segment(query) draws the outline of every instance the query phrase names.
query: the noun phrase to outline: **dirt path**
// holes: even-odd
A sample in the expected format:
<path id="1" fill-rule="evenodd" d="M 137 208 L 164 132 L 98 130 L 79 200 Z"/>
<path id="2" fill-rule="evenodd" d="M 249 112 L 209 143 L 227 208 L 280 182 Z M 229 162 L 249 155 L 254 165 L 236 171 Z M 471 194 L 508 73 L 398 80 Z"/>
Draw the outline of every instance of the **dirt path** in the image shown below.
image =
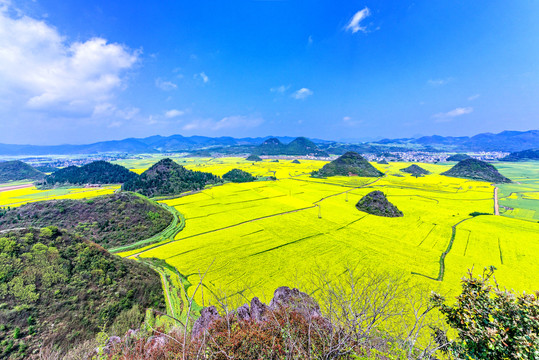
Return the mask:
<path id="1" fill-rule="evenodd" d="M 499 211 L 498 194 L 498 187 L 495 187 L 494 190 L 494 196 L 493 194 L 494 202 L 494 215 L 500 215 Z"/>
<path id="2" fill-rule="evenodd" d="M 13 190 L 21 189 L 31 187 L 35 186 L 34 185 L 32 182 L 31 184 L 27 184 L 19 185 L 12 186 L 0 187 L 0 192 L 8 191 Z"/>

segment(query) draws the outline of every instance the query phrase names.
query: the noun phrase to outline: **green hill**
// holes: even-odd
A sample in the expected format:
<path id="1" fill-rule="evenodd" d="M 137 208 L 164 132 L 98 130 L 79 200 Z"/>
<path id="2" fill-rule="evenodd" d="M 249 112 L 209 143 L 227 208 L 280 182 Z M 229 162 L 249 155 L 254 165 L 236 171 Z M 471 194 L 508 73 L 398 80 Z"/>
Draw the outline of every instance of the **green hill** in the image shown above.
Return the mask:
<path id="1" fill-rule="evenodd" d="M 254 162 L 262 161 L 262 160 L 259 156 L 253 154 L 249 155 L 246 159 L 248 161 L 256 161 Z"/>
<path id="2" fill-rule="evenodd" d="M 494 183 L 509 183 L 511 180 L 500 174 L 494 166 L 483 161 L 470 158 L 459 162 L 449 170 L 441 174 L 443 175 L 452 177 L 472 179 Z"/>
<path id="3" fill-rule="evenodd" d="M 96 161 L 80 167 L 74 166 L 70 166 L 56 171 L 50 175 L 46 176 L 43 185 L 47 187 L 61 185 L 72 184 L 76 185 L 89 184 L 115 184 L 124 183 L 139 176 L 122 166 L 103 161 Z"/>
<path id="4" fill-rule="evenodd" d="M 21 161 L 16 160 L 14 161 L 10 161 L 0 162 L 0 183 L 4 182 L 22 180 L 39 180 L 44 178 L 44 174 L 33 167 Z"/>
<path id="5" fill-rule="evenodd" d="M 238 183 L 255 181 L 257 179 L 253 175 L 249 173 L 239 169 L 233 169 L 228 172 L 222 176 L 224 180 L 233 182 Z"/>
<path id="6" fill-rule="evenodd" d="M 317 145 L 310 140 L 304 137 L 299 137 L 287 144 L 283 144 L 276 138 L 271 138 L 266 140 L 260 145 L 254 149 L 253 153 L 259 155 L 296 155 L 324 157 L 330 156 L 326 152 L 318 149 Z"/>
<path id="7" fill-rule="evenodd" d="M 449 156 L 445 161 L 451 162 L 449 161 L 456 161 L 456 162 L 464 160 L 471 158 L 469 155 L 461 153 L 460 153 Z"/>
<path id="8" fill-rule="evenodd" d="M 413 164 L 409 166 L 399 170 L 402 172 L 408 173 L 416 177 L 425 175 L 430 174 L 430 172 L 426 170 L 415 164 Z"/>
<path id="9" fill-rule="evenodd" d="M 402 217 L 403 214 L 396 206 L 389 202 L 383 192 L 379 191 L 373 191 L 364 196 L 356 205 L 357 209 L 373 215 L 387 217 Z"/>
<path id="10" fill-rule="evenodd" d="M 0 336 L 2 347 L 2 358 L 27 359 L 41 348 L 52 346 L 64 351 L 92 338 L 103 329 L 110 335 L 123 335 L 128 329 L 140 327 L 146 307 L 164 309 L 164 301 L 159 274 L 135 261 L 113 256 L 101 247 L 78 236 L 55 227 L 39 228 L 2 233 L 0 240 Z"/>
<path id="11" fill-rule="evenodd" d="M 351 174 L 363 177 L 376 177 L 383 176 L 383 173 L 378 170 L 373 166 L 364 158 L 360 155 L 354 152 L 348 152 L 329 163 L 325 165 L 319 170 L 312 173 L 312 176 L 318 177 L 339 176 L 348 176 Z"/>
<path id="12" fill-rule="evenodd" d="M 509 161 L 514 162 L 532 160 L 539 160 L 539 149 L 529 149 L 531 150 L 526 150 L 512 153 L 501 159 L 499 160 L 504 161 Z"/>
<path id="13" fill-rule="evenodd" d="M 169 225 L 172 220 L 172 215 L 162 207 L 133 193 L 121 192 L 115 194 L 97 197 L 86 200 L 72 200 L 68 199 L 44 201 L 31 203 L 0 213 L 0 230 L 28 227 L 43 227 L 52 225 L 78 234 L 106 248 L 116 247 L 146 239 L 161 231 Z"/>
<path id="14" fill-rule="evenodd" d="M 123 184 L 123 189 L 140 193 L 149 197 L 159 196 L 174 195 L 179 194 L 183 192 L 203 189 L 207 185 L 223 183 L 223 180 L 219 177 L 210 173 L 189 170 L 184 167 L 179 165 L 169 158 L 166 158 L 161 160 L 137 177 Z"/>

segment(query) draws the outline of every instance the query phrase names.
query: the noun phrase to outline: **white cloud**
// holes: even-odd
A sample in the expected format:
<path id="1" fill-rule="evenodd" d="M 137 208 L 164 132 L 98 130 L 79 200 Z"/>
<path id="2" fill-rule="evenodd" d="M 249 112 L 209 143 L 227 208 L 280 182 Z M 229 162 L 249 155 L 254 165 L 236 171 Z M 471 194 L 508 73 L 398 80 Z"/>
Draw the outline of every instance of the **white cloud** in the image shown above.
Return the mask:
<path id="1" fill-rule="evenodd" d="M 178 86 L 174 83 L 170 81 L 165 81 L 159 78 L 155 81 L 156 88 L 157 87 L 161 89 L 161 90 L 168 91 L 175 90 L 177 87 Z"/>
<path id="2" fill-rule="evenodd" d="M 168 118 L 172 118 L 184 115 L 185 113 L 185 111 L 174 109 L 172 109 L 165 112 L 165 117 Z"/>
<path id="3" fill-rule="evenodd" d="M 307 88 L 302 88 L 298 90 L 291 95 L 294 98 L 299 100 L 303 100 L 312 95 L 313 95 L 313 91 Z"/>
<path id="4" fill-rule="evenodd" d="M 187 131 L 192 130 L 204 130 L 217 131 L 227 129 L 243 128 L 241 129 L 257 127 L 265 121 L 259 117 L 233 116 L 228 116 L 230 117 L 225 117 L 218 121 L 210 120 L 212 119 L 200 120 L 195 120 L 185 125 L 184 125 L 182 129 Z"/>
<path id="5" fill-rule="evenodd" d="M 201 79 L 204 83 L 208 83 L 210 81 L 209 77 L 204 73 L 206 72 L 202 72 L 197 74 L 196 74 L 192 77 L 195 79 Z"/>
<path id="6" fill-rule="evenodd" d="M 441 86 L 443 86 L 453 81 L 453 78 L 446 78 L 444 79 L 429 79 L 427 82 L 428 85 L 436 87 Z"/>
<path id="7" fill-rule="evenodd" d="M 347 116 L 345 116 L 344 118 L 343 116 L 343 121 L 346 122 L 348 122 L 352 120 L 351 117 Z"/>
<path id="8" fill-rule="evenodd" d="M 482 95 L 478 94 L 474 94 L 474 95 L 468 97 L 468 101 L 472 101 L 477 99 Z"/>
<path id="9" fill-rule="evenodd" d="M 312 36 L 311 34 L 308 38 L 308 45 L 312 45 L 314 41 Z"/>
<path id="10" fill-rule="evenodd" d="M 346 27 L 346 30 L 350 30 L 352 33 L 356 33 L 359 31 L 366 32 L 366 27 L 365 27 L 360 24 L 366 17 L 370 16 L 370 11 L 368 7 L 366 7 L 356 13 L 351 19 Z"/>
<path id="11" fill-rule="evenodd" d="M 444 113 L 439 113 L 432 116 L 437 119 L 437 122 L 442 122 L 451 121 L 453 118 L 472 113 L 474 108 L 470 107 L 459 107 L 455 109 Z"/>
<path id="12" fill-rule="evenodd" d="M 110 101 L 125 85 L 124 73 L 133 67 L 138 59 L 140 52 L 131 50 L 121 44 L 109 43 L 104 38 L 93 38 L 83 42 L 69 42 L 53 27 L 44 22 L 25 16 L 14 18 L 7 15 L 6 7 L 10 4 L 3 0 L 0 4 L 0 95 L 13 99 L 12 106 L 41 111 L 45 110 L 69 113 L 91 114 L 96 106 Z"/>
<path id="13" fill-rule="evenodd" d="M 281 86 L 270 88 L 271 93 L 272 92 L 281 93 L 281 94 L 287 91 L 290 87 L 290 85 L 284 86 L 286 85 L 279 85 Z"/>

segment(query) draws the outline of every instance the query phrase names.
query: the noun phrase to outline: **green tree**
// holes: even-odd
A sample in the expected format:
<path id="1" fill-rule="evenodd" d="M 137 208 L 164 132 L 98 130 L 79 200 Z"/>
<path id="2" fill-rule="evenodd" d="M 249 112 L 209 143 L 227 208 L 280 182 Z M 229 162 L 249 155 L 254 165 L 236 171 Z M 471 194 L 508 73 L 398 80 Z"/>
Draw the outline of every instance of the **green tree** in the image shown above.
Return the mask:
<path id="1" fill-rule="evenodd" d="M 483 276 L 474 277 L 471 271 L 462 281 L 462 292 L 457 298 L 457 302 L 451 306 L 445 304 L 445 299 L 437 294 L 433 294 L 432 299 L 435 305 L 445 317 L 448 324 L 457 331 L 458 336 L 456 340 L 449 342 L 448 351 L 457 358 L 472 359 L 539 359 L 539 291 L 534 294 L 515 294 L 506 290 L 501 290 L 496 282 L 494 287 L 490 284 L 495 268 L 491 266 L 483 271 Z"/>

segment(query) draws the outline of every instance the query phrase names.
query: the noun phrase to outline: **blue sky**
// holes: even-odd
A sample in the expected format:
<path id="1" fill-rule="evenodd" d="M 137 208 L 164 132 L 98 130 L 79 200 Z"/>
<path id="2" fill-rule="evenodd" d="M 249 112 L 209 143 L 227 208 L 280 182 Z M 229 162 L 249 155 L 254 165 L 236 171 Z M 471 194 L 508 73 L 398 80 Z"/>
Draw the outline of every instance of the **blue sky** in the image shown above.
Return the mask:
<path id="1" fill-rule="evenodd" d="M 0 0 L 0 142 L 45 144 L 78 143 L 155 135 L 261 136 L 270 135 L 305 136 L 336 140 L 425 135 L 471 135 L 482 132 L 537 129 L 539 122 L 539 3 L 535 0 L 507 1 L 440 0 L 408 1 L 319 1 L 281 0 L 173 1 L 98 1 Z"/>

